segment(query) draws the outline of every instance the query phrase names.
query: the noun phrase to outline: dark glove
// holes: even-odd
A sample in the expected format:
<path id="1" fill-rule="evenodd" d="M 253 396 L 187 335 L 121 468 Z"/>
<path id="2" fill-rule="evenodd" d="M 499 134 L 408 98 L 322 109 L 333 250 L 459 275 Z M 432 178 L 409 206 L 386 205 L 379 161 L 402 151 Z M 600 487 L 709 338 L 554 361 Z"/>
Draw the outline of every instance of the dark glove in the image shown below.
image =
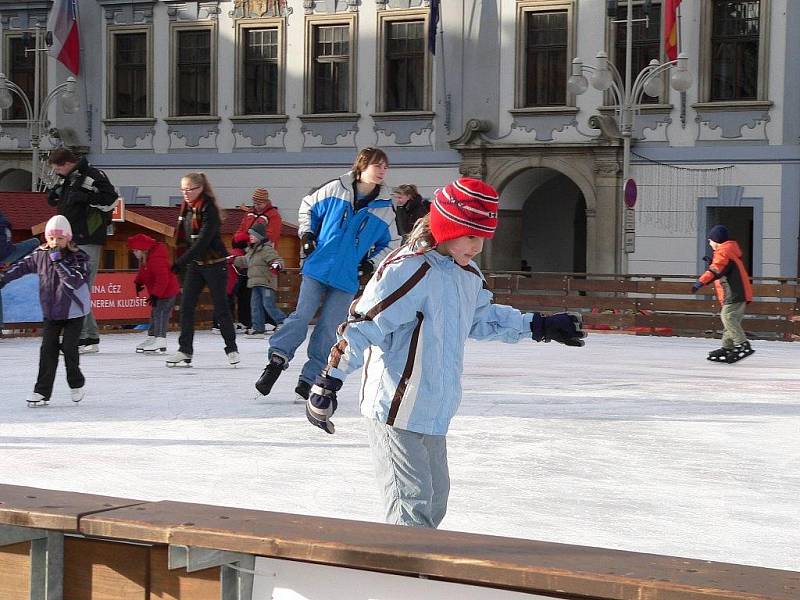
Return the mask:
<path id="1" fill-rule="evenodd" d="M 316 246 L 316 237 L 312 232 L 307 232 L 301 238 L 302 242 L 301 249 L 303 257 L 307 257 L 315 250 Z"/>
<path id="2" fill-rule="evenodd" d="M 144 285 L 138 282 L 135 282 L 135 289 L 137 297 L 143 290 L 144 288 Z"/>
<path id="3" fill-rule="evenodd" d="M 543 316 L 539 313 L 533 313 L 533 318 L 530 325 L 533 339 L 538 342 L 542 341 L 546 342 L 555 341 L 570 346 L 580 347 L 585 344 L 582 338 L 586 337 L 586 333 L 582 328 L 582 320 L 579 314 L 571 313 L 559 313 L 548 316 Z"/>
<path id="4" fill-rule="evenodd" d="M 157 296 L 151 294 L 148 298 L 147 303 L 151 306 L 155 306 L 155 305 L 159 299 Z"/>
<path id="5" fill-rule="evenodd" d="M 281 264 L 277 262 L 274 262 L 270 264 L 270 271 L 273 275 L 277 276 L 282 270 L 282 268 Z"/>
<path id="6" fill-rule="evenodd" d="M 701 282 L 697 281 L 692 285 L 692 293 L 694 293 L 696 294 L 703 285 Z"/>
<path id="7" fill-rule="evenodd" d="M 2 289 L 6 284 L 6 283 L 2 277 L 0 277 L 0 289 Z"/>
<path id="8" fill-rule="evenodd" d="M 58 262 L 62 260 L 63 256 L 60 250 L 61 249 L 56 248 L 50 250 L 48 255 L 50 260 L 53 262 Z"/>
<path id="9" fill-rule="evenodd" d="M 359 278 L 364 276 L 369 277 L 372 275 L 375 269 L 374 264 L 369 260 L 365 258 L 361 262 L 358 268 L 358 272 Z"/>
<path id="10" fill-rule="evenodd" d="M 179 274 L 181 270 L 181 265 L 177 263 L 173 263 L 170 269 L 172 273 Z"/>
<path id="11" fill-rule="evenodd" d="M 309 397 L 306 404 L 306 414 L 309 422 L 330 434 L 335 432 L 334 425 L 330 419 L 334 413 L 337 407 L 337 401 L 336 394 L 341 388 L 343 383 L 340 379 L 324 375 L 316 376 L 315 384 L 311 387 Z"/>
<path id="12" fill-rule="evenodd" d="M 712 258 L 708 256 L 703 256 L 702 260 L 707 264 L 709 264 L 712 262 Z"/>

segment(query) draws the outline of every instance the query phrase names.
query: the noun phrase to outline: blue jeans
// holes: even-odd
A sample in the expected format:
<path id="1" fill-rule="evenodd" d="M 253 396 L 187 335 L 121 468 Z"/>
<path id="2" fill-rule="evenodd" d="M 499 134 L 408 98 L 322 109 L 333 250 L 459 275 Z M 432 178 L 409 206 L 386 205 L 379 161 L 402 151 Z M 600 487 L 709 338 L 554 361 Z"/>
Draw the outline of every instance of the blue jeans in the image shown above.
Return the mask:
<path id="1" fill-rule="evenodd" d="M 375 419 L 367 418 L 367 428 L 376 474 L 384 502 L 384 518 L 386 523 L 416 527 L 437 528 L 446 514 L 450 483 L 445 436 L 422 434 L 393 427 Z"/>
<path id="2" fill-rule="evenodd" d="M 99 267 L 103 246 L 95 244 L 85 244 L 78 247 L 89 255 L 89 276 L 88 280 L 90 292 L 90 298 L 93 294 L 93 285 L 95 281 Z M 90 308 L 90 312 L 84 317 L 83 326 L 80 337 L 82 339 L 99 339 L 99 332 L 97 323 L 94 314 Z"/>
<path id="3" fill-rule="evenodd" d="M 281 324 L 287 317 L 276 304 L 276 295 L 274 290 L 265 286 L 255 286 L 251 288 L 250 304 L 251 308 L 251 327 L 254 332 L 263 332 L 265 329 L 265 312 L 275 322 L 276 326 Z"/>
<path id="4" fill-rule="evenodd" d="M 277 353 L 285 357 L 289 363 L 293 358 L 296 350 L 306 338 L 309 324 L 319 309 L 319 318 L 308 345 L 308 359 L 302 368 L 300 379 L 310 383 L 319 375 L 326 364 L 332 347 L 336 342 L 336 331 L 339 324 L 346 320 L 349 306 L 354 298 L 353 294 L 328 286 L 310 277 L 303 275 L 296 309 L 283 323 L 280 329 L 271 337 L 268 356 Z"/>
<path id="5" fill-rule="evenodd" d="M 10 265 L 26 256 L 41 244 L 40 240 L 37 238 L 30 238 L 30 239 L 14 244 L 14 250 L 0 261 L 1 263 Z M 0 295 L 0 329 L 3 324 L 3 316 L 2 295 Z"/>

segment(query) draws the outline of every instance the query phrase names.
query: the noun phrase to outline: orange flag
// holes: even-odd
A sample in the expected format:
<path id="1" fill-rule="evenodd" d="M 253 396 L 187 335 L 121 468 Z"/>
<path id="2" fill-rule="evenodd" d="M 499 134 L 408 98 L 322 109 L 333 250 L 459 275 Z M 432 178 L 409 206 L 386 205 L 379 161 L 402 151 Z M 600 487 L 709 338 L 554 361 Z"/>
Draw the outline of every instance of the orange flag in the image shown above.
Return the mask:
<path id="1" fill-rule="evenodd" d="M 665 52 L 668 60 L 673 60 L 677 59 L 678 51 L 678 28 L 677 9 L 682 0 L 665 0 Z"/>

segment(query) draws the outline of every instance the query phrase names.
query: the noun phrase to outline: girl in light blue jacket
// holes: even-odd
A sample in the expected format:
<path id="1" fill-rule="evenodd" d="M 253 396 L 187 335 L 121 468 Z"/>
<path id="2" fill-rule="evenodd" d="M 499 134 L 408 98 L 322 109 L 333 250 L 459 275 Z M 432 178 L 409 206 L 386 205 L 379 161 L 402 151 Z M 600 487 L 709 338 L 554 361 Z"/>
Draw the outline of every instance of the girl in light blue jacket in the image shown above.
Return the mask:
<path id="1" fill-rule="evenodd" d="M 492 304 L 492 295 L 473 259 L 482 249 L 485 238 L 492 238 L 497 224 L 498 194 L 491 186 L 479 180 L 464 177 L 435 192 L 431 214 L 418 221 L 405 246 L 391 253 L 383 262 L 339 330 L 338 343 L 332 348 L 328 364 L 311 389 L 306 412 L 310 422 L 331 434 L 335 429 L 330 419 L 337 405 L 336 394 L 346 376 L 363 367 L 360 401 L 361 413 L 368 418 L 369 441 L 384 499 L 385 520 L 389 523 L 423 527 L 437 527 L 445 515 L 450 488 L 445 436 L 460 403 L 464 348 L 467 337 L 513 343 L 531 335 L 537 341 L 556 341 L 574 346 L 583 345 L 580 317 L 566 313 L 545 317 L 538 313 L 524 314 L 509 306 Z"/>

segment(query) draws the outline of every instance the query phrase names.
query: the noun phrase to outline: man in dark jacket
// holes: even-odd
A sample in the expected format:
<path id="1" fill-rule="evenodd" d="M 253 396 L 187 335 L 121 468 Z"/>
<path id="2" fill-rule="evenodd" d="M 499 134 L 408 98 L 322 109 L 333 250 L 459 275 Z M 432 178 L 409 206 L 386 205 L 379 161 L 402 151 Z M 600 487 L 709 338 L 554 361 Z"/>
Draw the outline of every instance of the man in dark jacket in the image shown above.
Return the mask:
<path id="1" fill-rule="evenodd" d="M 398 231 L 404 241 L 413 228 L 417 220 L 428 214 L 430 210 L 430 202 L 423 200 L 417 190 L 416 186 L 412 184 L 404 184 L 394 189 L 394 197 L 396 216 L 396 223 Z"/>
<path id="2" fill-rule="evenodd" d="M 69 222 L 73 232 L 73 241 L 90 256 L 89 288 L 90 292 L 97 273 L 110 215 L 118 196 L 114 187 L 103 172 L 91 166 L 85 158 L 78 159 L 68 148 L 58 148 L 49 154 L 49 163 L 59 177 L 58 184 L 49 191 L 48 203 L 57 208 L 58 213 L 65 216 Z M 95 353 L 99 351 L 99 336 L 97 324 L 93 313 L 89 312 L 85 318 L 79 341 L 81 353 Z"/>

